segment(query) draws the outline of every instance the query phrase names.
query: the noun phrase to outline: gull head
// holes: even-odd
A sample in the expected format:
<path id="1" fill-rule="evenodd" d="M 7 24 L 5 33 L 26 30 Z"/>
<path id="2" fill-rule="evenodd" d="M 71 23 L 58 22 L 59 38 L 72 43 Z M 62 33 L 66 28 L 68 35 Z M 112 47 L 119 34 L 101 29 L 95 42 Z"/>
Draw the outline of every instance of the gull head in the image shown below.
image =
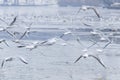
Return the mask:
<path id="1" fill-rule="evenodd" d="M 85 9 L 86 11 L 88 7 L 86 6 L 82 6 L 81 9 L 85 11 Z"/>
<path id="2" fill-rule="evenodd" d="M 83 55 L 84 58 L 87 58 L 88 56 L 87 52 L 86 54 Z"/>
<path id="3" fill-rule="evenodd" d="M 105 41 L 107 39 L 103 37 L 100 38 L 101 41 Z"/>

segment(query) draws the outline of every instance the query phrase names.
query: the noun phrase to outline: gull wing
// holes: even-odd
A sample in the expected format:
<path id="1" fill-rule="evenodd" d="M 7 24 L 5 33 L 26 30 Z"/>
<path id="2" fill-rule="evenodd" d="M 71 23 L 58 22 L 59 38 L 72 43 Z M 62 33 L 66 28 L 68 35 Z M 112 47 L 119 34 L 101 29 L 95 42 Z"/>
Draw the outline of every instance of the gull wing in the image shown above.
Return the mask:
<path id="1" fill-rule="evenodd" d="M 23 34 L 19 39 L 22 39 L 27 33 L 27 29 Z"/>
<path id="2" fill-rule="evenodd" d="M 44 44 L 48 42 L 48 40 L 44 41 L 39 44 Z"/>
<path id="3" fill-rule="evenodd" d="M 22 57 L 18 57 L 20 61 L 24 63 L 24 64 L 28 64 L 28 62 Z"/>
<path id="4" fill-rule="evenodd" d="M 11 22 L 9 26 L 12 26 L 16 21 L 17 17 L 18 16 L 14 17 L 13 21 Z"/>
<path id="5" fill-rule="evenodd" d="M 11 33 L 9 31 L 5 30 L 8 34 L 15 38 L 15 36 Z"/>
<path id="6" fill-rule="evenodd" d="M 8 25 L 8 23 L 4 21 L 4 20 L 0 18 L 1 21 Z"/>
<path id="7" fill-rule="evenodd" d="M 77 16 L 79 12 L 80 12 L 81 8 L 82 7 L 80 7 L 76 14 Z"/>
<path id="8" fill-rule="evenodd" d="M 66 34 L 63 34 L 59 37 L 62 38 L 64 38 L 62 37 Z"/>
<path id="9" fill-rule="evenodd" d="M 78 57 L 74 63 L 78 62 L 83 56 L 81 55 L 82 56 Z"/>
<path id="10" fill-rule="evenodd" d="M 111 45 L 111 41 L 107 43 L 103 48 L 104 50 L 110 43 Z"/>
<path id="11" fill-rule="evenodd" d="M 9 47 L 8 43 L 5 41 L 3 42 Z"/>
<path id="12" fill-rule="evenodd" d="M 93 57 L 94 58 L 106 69 L 106 66 L 102 63 L 100 59 L 95 56 L 91 55 L 89 55 L 89 57 Z"/>
<path id="13" fill-rule="evenodd" d="M 94 11 L 98 18 L 102 18 L 101 17 L 95 8 L 89 8 L 87 9 L 92 9 Z"/>
<path id="14" fill-rule="evenodd" d="M 1 66 L 1 68 L 3 68 L 5 61 L 6 60 L 3 60 Z"/>

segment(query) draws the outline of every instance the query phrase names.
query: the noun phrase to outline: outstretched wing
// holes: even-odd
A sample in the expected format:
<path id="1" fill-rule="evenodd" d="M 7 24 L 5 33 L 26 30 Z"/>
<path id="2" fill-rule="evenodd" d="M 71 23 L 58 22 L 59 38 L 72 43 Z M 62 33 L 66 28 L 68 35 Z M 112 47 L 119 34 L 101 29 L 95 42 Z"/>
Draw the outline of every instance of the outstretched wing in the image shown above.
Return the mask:
<path id="1" fill-rule="evenodd" d="M 18 16 L 14 17 L 13 21 L 11 22 L 9 26 L 12 26 L 16 21 L 17 17 Z"/>
<path id="2" fill-rule="evenodd" d="M 21 48 L 26 47 L 23 45 L 21 45 L 16 47 Z"/>
<path id="3" fill-rule="evenodd" d="M 79 13 L 81 9 L 81 7 L 80 7 L 75 16 L 77 16 Z"/>
<path id="4" fill-rule="evenodd" d="M 48 42 L 47 40 L 42 42 L 39 44 L 44 44 Z"/>
<path id="5" fill-rule="evenodd" d="M 106 69 L 106 67 L 100 60 L 100 59 L 95 56 L 91 55 L 89 55 L 89 57 L 93 57 L 94 58 Z"/>
<path id="6" fill-rule="evenodd" d="M 19 39 L 19 40 L 23 38 L 27 33 L 27 29 L 23 34 Z"/>
<path id="7" fill-rule="evenodd" d="M 66 34 L 63 34 L 59 37 L 62 38 L 64 38 L 62 37 Z"/>
<path id="8" fill-rule="evenodd" d="M 74 63 L 78 62 L 83 56 L 81 54 L 81 56 L 77 58 L 77 59 Z"/>
<path id="9" fill-rule="evenodd" d="M 1 68 L 3 68 L 5 61 L 6 60 L 3 60 L 1 66 Z"/>
<path id="10" fill-rule="evenodd" d="M 94 11 L 98 18 L 102 18 L 101 17 L 95 8 L 90 7 L 87 9 L 92 9 Z"/>
<path id="11" fill-rule="evenodd" d="M 8 23 L 4 21 L 4 20 L 0 18 L 1 21 L 8 25 Z"/>
<path id="12" fill-rule="evenodd" d="M 15 35 L 11 33 L 7 30 L 5 30 L 9 35 L 15 38 Z"/>
<path id="13" fill-rule="evenodd" d="M 5 41 L 3 42 L 9 47 L 8 43 Z"/>
<path id="14" fill-rule="evenodd" d="M 104 50 L 110 43 L 111 45 L 111 41 L 107 43 L 103 48 Z"/>
<path id="15" fill-rule="evenodd" d="M 28 64 L 28 63 L 23 57 L 18 57 L 22 63 L 23 62 L 24 64 Z"/>

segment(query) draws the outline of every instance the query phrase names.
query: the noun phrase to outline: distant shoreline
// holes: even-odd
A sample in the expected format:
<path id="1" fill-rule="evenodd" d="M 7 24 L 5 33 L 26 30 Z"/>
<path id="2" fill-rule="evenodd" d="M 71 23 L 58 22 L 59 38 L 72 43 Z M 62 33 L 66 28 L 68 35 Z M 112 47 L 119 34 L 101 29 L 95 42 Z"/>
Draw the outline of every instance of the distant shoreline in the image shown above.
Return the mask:
<path id="1" fill-rule="evenodd" d="M 39 6 L 37 7 L 41 6 L 39 7 L 44 6 L 54 6 L 56 4 L 44 4 L 40 5 L 0 5 L 0 7 L 22 7 L 20 6 L 25 7 L 34 7 Z"/>

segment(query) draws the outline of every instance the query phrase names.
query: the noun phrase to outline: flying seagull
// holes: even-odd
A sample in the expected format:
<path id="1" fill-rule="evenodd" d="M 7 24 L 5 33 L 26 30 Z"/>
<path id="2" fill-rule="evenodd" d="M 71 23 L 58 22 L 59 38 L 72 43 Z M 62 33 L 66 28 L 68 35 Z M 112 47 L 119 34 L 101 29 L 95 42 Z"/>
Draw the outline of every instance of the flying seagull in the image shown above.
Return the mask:
<path id="1" fill-rule="evenodd" d="M 80 7 L 77 13 L 77 15 L 80 11 L 81 10 L 85 10 L 83 11 L 89 10 L 93 10 L 99 19 L 100 18 L 102 17 L 100 15 L 94 7 L 87 6 L 83 6 L 81 7 Z"/>
<path id="2" fill-rule="evenodd" d="M 78 62 L 82 57 L 84 58 L 93 57 L 95 59 L 106 69 L 106 67 L 101 61 L 99 58 L 93 55 L 92 55 L 85 53 L 86 54 L 82 55 L 79 57 L 77 59 L 74 63 Z"/>
<path id="3" fill-rule="evenodd" d="M 6 62 L 14 61 L 12 60 L 16 59 L 16 57 L 8 57 L 4 59 L 3 60 L 1 66 L 2 69 L 4 65 Z M 25 64 L 29 64 L 28 63 L 23 57 L 19 56 L 20 57 L 17 57 L 19 60 Z"/>

